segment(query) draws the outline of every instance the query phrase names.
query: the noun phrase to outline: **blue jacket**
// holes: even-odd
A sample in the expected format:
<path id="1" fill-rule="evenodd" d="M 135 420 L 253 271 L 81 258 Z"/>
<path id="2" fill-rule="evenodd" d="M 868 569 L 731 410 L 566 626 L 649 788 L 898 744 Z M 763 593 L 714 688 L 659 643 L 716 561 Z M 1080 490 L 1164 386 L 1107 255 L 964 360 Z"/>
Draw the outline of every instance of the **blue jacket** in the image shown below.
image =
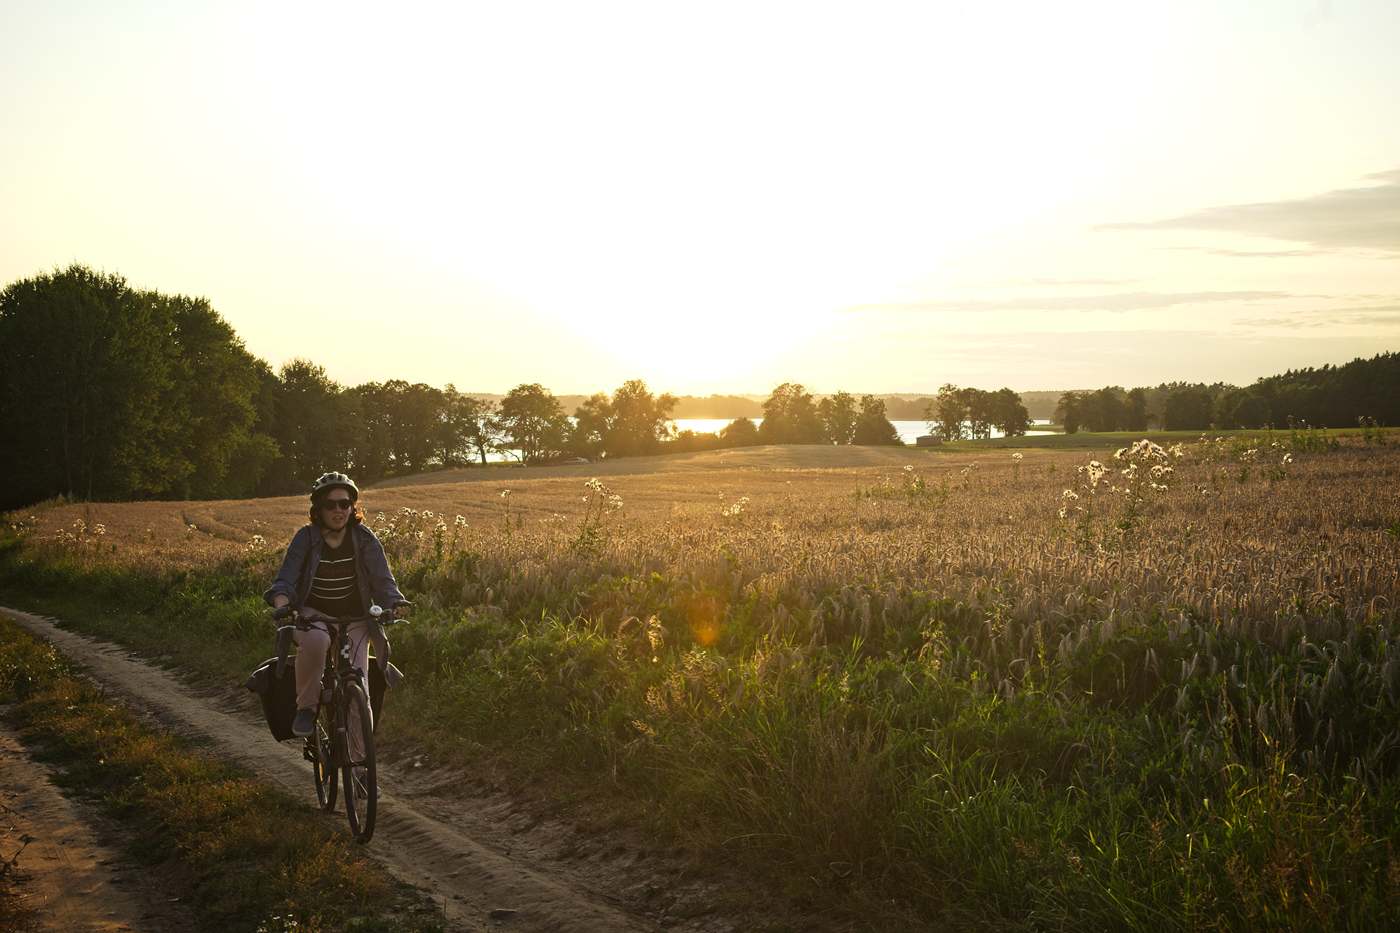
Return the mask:
<path id="1" fill-rule="evenodd" d="M 355 559 L 356 577 L 362 604 L 367 611 L 372 602 L 386 609 L 406 601 L 398 587 L 389 566 L 382 544 L 370 529 L 359 523 L 354 523 L 347 530 Z M 294 535 L 275 580 L 262 596 L 270 606 L 278 593 L 287 596 L 292 606 L 300 611 L 309 595 L 312 581 L 316 573 L 324 546 L 324 540 L 319 527 L 308 523 Z"/>

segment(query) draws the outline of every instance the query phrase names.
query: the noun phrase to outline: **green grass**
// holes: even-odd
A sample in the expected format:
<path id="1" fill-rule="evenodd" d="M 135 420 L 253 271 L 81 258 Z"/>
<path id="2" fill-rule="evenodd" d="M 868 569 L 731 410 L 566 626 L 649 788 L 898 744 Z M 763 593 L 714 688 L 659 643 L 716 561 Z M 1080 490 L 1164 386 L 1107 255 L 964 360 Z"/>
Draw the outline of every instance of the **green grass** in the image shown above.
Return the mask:
<path id="1" fill-rule="evenodd" d="M 128 850 L 158 876 L 163 891 L 180 892 L 199 907 L 197 921 L 204 930 L 321 930 L 404 931 L 441 929 L 436 920 L 424 917 L 412 895 L 396 886 L 360 851 L 303 803 L 254 781 L 241 771 L 147 726 L 84 679 L 57 652 L 0 617 L 0 702 L 14 704 L 7 713 L 32 753 L 59 766 L 64 791 L 91 798 L 125 827 Z"/>

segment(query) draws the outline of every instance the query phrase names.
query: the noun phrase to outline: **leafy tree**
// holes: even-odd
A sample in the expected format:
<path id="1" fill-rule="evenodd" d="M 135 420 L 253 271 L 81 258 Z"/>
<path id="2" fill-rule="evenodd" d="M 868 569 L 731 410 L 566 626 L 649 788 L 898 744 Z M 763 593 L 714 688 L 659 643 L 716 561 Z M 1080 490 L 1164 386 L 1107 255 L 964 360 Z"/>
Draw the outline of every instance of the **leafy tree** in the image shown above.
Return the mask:
<path id="1" fill-rule="evenodd" d="M 838 445 L 847 445 L 860 442 L 855 440 L 858 416 L 854 397 L 847 392 L 839 391 L 833 395 L 825 398 L 818 404 L 818 411 L 823 427 L 826 440 L 830 443 Z"/>
<path id="2" fill-rule="evenodd" d="M 421 383 L 411 384 L 403 380 L 389 380 L 382 384 L 383 396 L 387 409 L 393 473 L 400 475 L 424 471 L 431 465 L 436 441 L 440 433 L 440 424 L 445 405 L 445 398 L 440 390 Z"/>
<path id="3" fill-rule="evenodd" d="M 884 401 L 871 395 L 863 395 L 860 401 L 860 411 L 854 427 L 852 443 L 859 445 L 903 445 L 898 433 L 886 415 L 886 409 Z"/>
<path id="4" fill-rule="evenodd" d="M 991 394 L 992 424 L 1006 436 L 1020 436 L 1025 434 L 1029 427 L 1030 421 L 1029 414 L 1018 393 L 1007 387 Z"/>
<path id="5" fill-rule="evenodd" d="M 1259 428 L 1268 423 L 1270 416 L 1270 406 L 1267 400 L 1251 389 L 1232 388 L 1224 392 L 1215 400 L 1212 422 L 1224 428 Z"/>
<path id="6" fill-rule="evenodd" d="M 765 444 L 819 444 L 825 442 L 825 430 L 819 413 L 811 395 L 801 384 L 785 383 L 775 388 L 763 405 L 765 418 L 759 429 L 760 437 Z"/>
<path id="7" fill-rule="evenodd" d="M 451 467 L 466 465 L 474 457 L 477 448 L 473 436 L 477 430 L 483 404 L 482 400 L 461 394 L 450 382 L 441 392 L 442 405 L 438 419 L 435 441 L 435 456 L 444 466 Z"/>
<path id="8" fill-rule="evenodd" d="M 177 398 L 165 403 L 184 413 L 180 458 L 194 468 L 178 488 L 167 476 L 168 490 L 184 498 L 231 497 L 252 494 L 277 451 L 271 439 L 255 430 L 264 364 L 249 354 L 231 327 L 212 308 L 207 300 L 148 292 L 140 297 L 161 307 L 161 315 L 173 324 L 172 337 L 180 350 L 174 361 L 172 390 Z"/>
<path id="9" fill-rule="evenodd" d="M 759 429 L 752 419 L 746 418 L 737 418 L 724 427 L 718 434 L 724 447 L 737 447 L 754 446 L 760 443 Z"/>
<path id="10" fill-rule="evenodd" d="M 376 420 L 376 413 L 361 410 L 354 419 L 342 397 L 342 388 L 328 377 L 323 367 L 304 359 L 293 359 L 283 366 L 279 375 L 280 388 L 275 398 L 275 412 L 271 433 L 278 446 L 281 456 L 275 466 L 284 481 L 283 485 L 304 486 L 323 472 L 342 469 L 354 463 L 362 474 L 370 472 L 350 456 L 352 439 L 357 451 L 363 449 L 363 434 L 351 432 L 351 426 L 355 425 L 355 432 L 362 432 Z"/>
<path id="11" fill-rule="evenodd" d="M 360 482 L 372 483 L 394 472 L 395 461 L 394 450 L 396 433 L 394 404 L 391 389 L 383 383 L 366 383 L 341 392 L 337 400 L 341 423 L 349 449 L 344 464 Z"/>
<path id="12" fill-rule="evenodd" d="M 527 464 L 540 462 L 556 457 L 566 449 L 570 425 L 557 399 L 539 383 L 519 385 L 512 389 L 501 402 L 497 421 L 503 433 L 503 444 L 508 445 L 507 450 L 518 451 L 521 458 Z"/>
<path id="13" fill-rule="evenodd" d="M 989 438 L 996 418 L 996 412 L 992 394 L 975 388 L 966 388 L 959 391 L 965 407 L 968 430 L 972 438 L 977 439 Z"/>
<path id="14" fill-rule="evenodd" d="M 1400 353 L 1389 352 L 1367 359 L 1356 359 L 1344 365 L 1301 369 L 1258 380 L 1249 390 L 1268 403 L 1270 410 L 1267 422 L 1280 425 L 1295 421 L 1320 426 L 1352 426 L 1361 417 L 1373 418 L 1380 425 L 1400 425 Z"/>
<path id="15" fill-rule="evenodd" d="M 1083 425 L 1090 431 L 1097 432 L 1115 431 L 1124 429 L 1126 423 L 1127 397 L 1122 387 L 1108 386 L 1085 395 L 1081 408 Z"/>
<path id="16" fill-rule="evenodd" d="M 1211 391 L 1205 385 L 1179 385 L 1171 391 L 1166 400 L 1163 428 L 1167 430 L 1201 430 L 1210 428 L 1214 404 L 1214 400 Z"/>
<path id="17" fill-rule="evenodd" d="M 609 456 L 633 456 L 657 453 L 661 441 L 670 435 L 670 413 L 676 403 L 675 397 L 667 393 L 654 397 L 642 380 L 629 380 L 614 392 L 609 407 L 608 425 L 604 440 L 605 450 Z"/>
<path id="18" fill-rule="evenodd" d="M 575 412 L 574 423 L 570 432 L 570 448 L 581 455 L 591 457 L 619 457 L 652 454 L 660 451 L 662 442 L 671 437 L 670 414 L 676 403 L 675 397 L 669 394 L 654 396 L 642 380 L 629 380 L 616 390 L 611 398 L 599 393 L 585 399 Z"/>
<path id="19" fill-rule="evenodd" d="M 926 414 L 929 419 L 928 430 L 944 440 L 956 440 L 962 438 L 966 433 L 965 423 L 968 419 L 968 400 L 960 388 L 952 384 L 945 384 L 940 388 L 936 398 Z"/>
<path id="20" fill-rule="evenodd" d="M 1060 423 L 1067 434 L 1077 433 L 1082 423 L 1084 400 L 1083 392 L 1065 392 L 1060 398 L 1055 410 L 1055 420 Z"/>
<path id="21" fill-rule="evenodd" d="M 574 423 L 570 437 L 570 449 L 578 455 L 595 460 L 600 458 L 603 454 L 612 416 L 612 406 L 607 394 L 597 393 L 587 399 L 575 410 Z"/>
<path id="22" fill-rule="evenodd" d="M 466 447 L 485 466 L 489 453 L 499 449 L 504 441 L 503 429 L 498 419 L 499 412 L 495 401 L 468 396 L 458 396 L 452 404 L 454 424 L 458 425 Z"/>
<path id="23" fill-rule="evenodd" d="M 253 475 L 265 462 L 268 448 L 251 430 L 259 378 L 257 366 L 205 301 L 132 290 L 122 277 L 77 266 L 15 282 L 0 292 L 0 431 L 13 442 L 0 446 L 0 469 L 6 479 L 0 501 L 15 506 L 62 493 L 71 497 L 116 499 L 214 494 L 251 488 Z M 250 474 L 239 477 L 229 472 L 236 456 Z"/>
<path id="24" fill-rule="evenodd" d="M 1124 429 L 1132 431 L 1145 431 L 1148 427 L 1149 423 L 1147 389 L 1140 387 L 1136 387 L 1129 391 L 1126 399 Z"/>

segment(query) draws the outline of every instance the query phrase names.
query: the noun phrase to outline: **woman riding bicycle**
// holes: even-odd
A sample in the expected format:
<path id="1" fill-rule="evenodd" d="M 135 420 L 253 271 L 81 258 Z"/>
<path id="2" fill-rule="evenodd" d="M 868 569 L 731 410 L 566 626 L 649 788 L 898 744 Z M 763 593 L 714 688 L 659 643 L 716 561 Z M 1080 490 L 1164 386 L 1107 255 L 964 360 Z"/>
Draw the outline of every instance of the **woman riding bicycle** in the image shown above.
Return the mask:
<path id="1" fill-rule="evenodd" d="M 298 612 L 302 623 L 292 635 L 298 647 L 295 663 L 297 710 L 291 731 L 299 737 L 313 734 L 321 690 L 321 677 L 331 639 L 329 627 L 316 619 L 323 616 L 334 618 L 364 617 L 372 603 L 390 609 L 397 615 L 409 604 L 398 588 L 379 539 L 364 525 L 357 485 L 344 473 L 329 471 L 316 480 L 311 489 L 310 523 L 296 531 L 274 581 L 263 597 L 275 610 L 290 605 Z M 370 638 L 382 637 L 379 631 L 370 631 L 370 623 L 360 622 L 349 627 L 353 666 L 367 672 Z M 356 744 L 358 729 L 352 731 L 352 744 Z"/>

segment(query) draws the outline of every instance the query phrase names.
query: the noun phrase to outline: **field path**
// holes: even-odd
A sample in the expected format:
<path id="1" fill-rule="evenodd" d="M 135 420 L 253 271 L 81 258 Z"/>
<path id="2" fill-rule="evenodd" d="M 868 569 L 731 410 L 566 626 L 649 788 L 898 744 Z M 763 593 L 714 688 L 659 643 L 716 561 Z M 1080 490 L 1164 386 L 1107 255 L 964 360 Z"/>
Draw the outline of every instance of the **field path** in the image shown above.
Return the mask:
<path id="1" fill-rule="evenodd" d="M 420 800 L 381 790 L 381 807 L 371 852 L 396 878 L 426 891 L 443 909 L 448 922 L 462 930 L 622 931 L 668 929 L 725 929 L 712 923 L 700 924 L 674 916 L 674 922 L 649 920 L 623 907 L 620 889 L 610 888 L 607 896 L 583 888 L 574 874 L 533 859 L 540 847 L 525 844 L 522 851 L 503 852 L 500 839 L 488 846 L 459 827 L 458 816 L 470 823 L 467 813 L 454 813 L 451 799 Z M 177 729 L 209 738 L 214 751 L 296 796 L 313 800 L 310 767 L 295 744 L 274 742 L 259 715 L 225 710 L 226 703 L 191 690 L 172 674 L 145 663 L 122 648 L 63 629 L 47 618 L 2 607 L 1 611 L 87 669 L 96 680 L 131 699 Z M 392 790 L 399 786 L 390 768 L 384 781 Z"/>
<path id="2" fill-rule="evenodd" d="M 189 930 L 192 922 L 187 907 L 161 889 L 158 881 L 106 843 L 100 828 L 105 821 L 89 807 L 62 794 L 54 783 L 54 768 L 30 758 L 23 745 L 7 724 L 0 720 L 0 858 L 13 858 L 16 853 L 24 907 L 33 912 L 34 930 L 67 933 L 115 933 L 119 931 L 145 931 L 149 933 Z"/>

